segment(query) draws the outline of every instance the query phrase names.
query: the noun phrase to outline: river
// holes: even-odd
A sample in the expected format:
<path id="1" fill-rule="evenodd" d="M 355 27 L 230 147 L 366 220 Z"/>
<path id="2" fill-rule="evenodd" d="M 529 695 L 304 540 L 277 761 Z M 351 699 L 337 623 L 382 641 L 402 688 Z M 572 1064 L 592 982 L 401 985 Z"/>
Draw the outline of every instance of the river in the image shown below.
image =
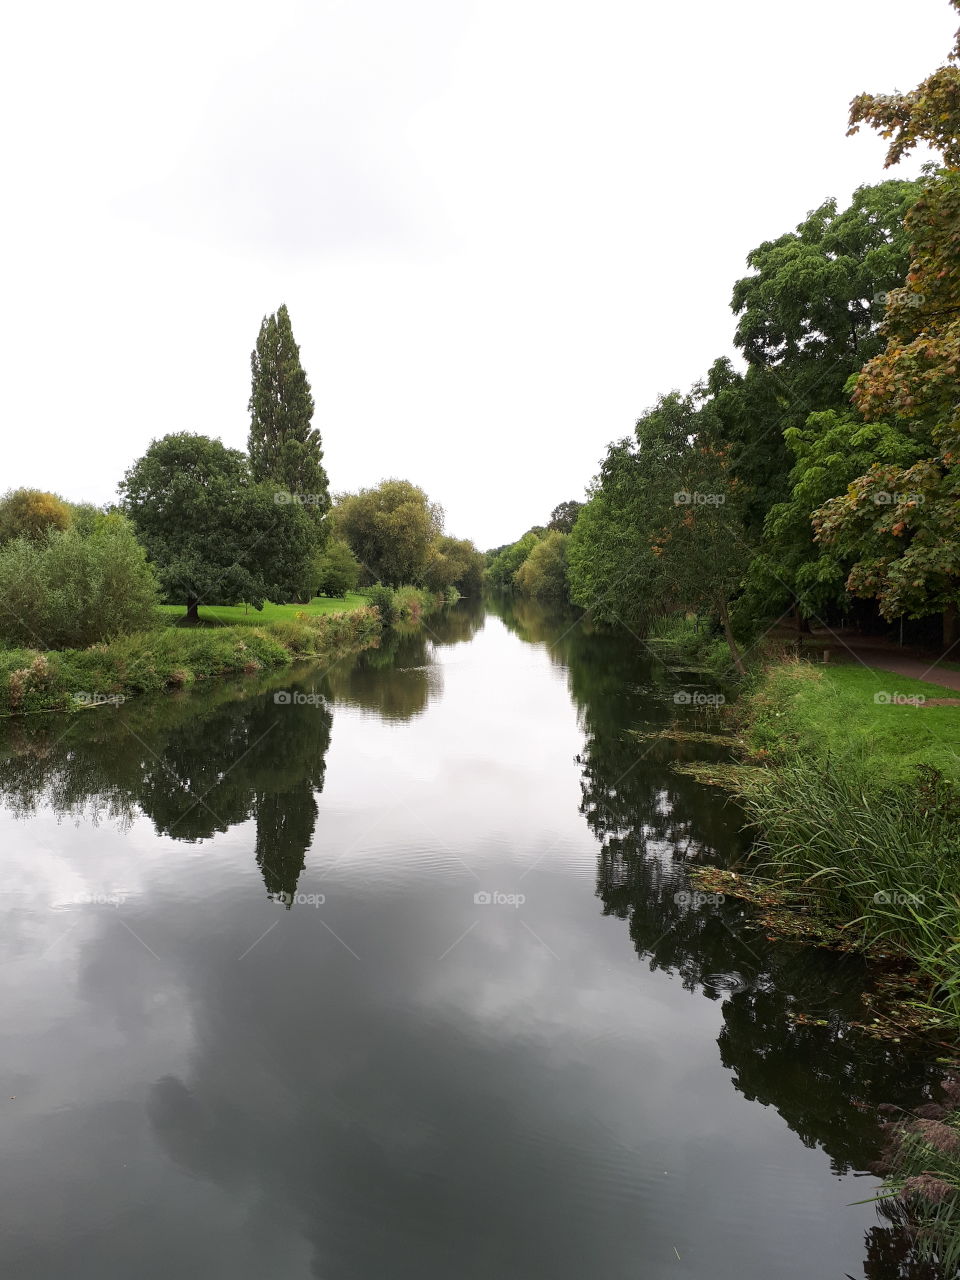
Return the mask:
<path id="1" fill-rule="evenodd" d="M 745 849 L 737 809 L 718 792 L 672 771 L 693 749 L 629 732 L 710 723 L 703 678 L 665 669 L 634 640 L 528 603 L 464 603 L 420 629 L 326 670 L 314 666 L 81 713 L 10 721 L 0 731 L 3 947 L 3 1139 L 0 1274 L 22 1280 L 148 1280 L 180 1276 L 245 1280 L 377 1279 L 822 1280 L 921 1276 L 895 1226 L 862 1201 L 874 1193 L 878 1103 L 914 1104 L 937 1071 L 932 1061 L 850 1031 L 866 976 L 860 961 L 766 938 L 746 906 L 690 893 L 689 864 L 734 861 Z"/>

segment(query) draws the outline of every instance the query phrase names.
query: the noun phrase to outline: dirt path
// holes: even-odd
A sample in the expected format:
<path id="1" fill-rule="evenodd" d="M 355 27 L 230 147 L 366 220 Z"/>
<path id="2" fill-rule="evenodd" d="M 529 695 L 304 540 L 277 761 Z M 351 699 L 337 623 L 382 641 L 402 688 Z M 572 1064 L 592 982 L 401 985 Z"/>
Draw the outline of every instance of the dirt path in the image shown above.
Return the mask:
<path id="1" fill-rule="evenodd" d="M 815 636 L 830 652 L 851 660 L 858 660 L 868 666 L 891 672 L 895 674 L 939 685 L 945 688 L 960 692 L 960 672 L 938 665 L 938 655 L 901 647 L 881 637 L 866 637 L 840 630 L 833 633 L 818 629 Z M 950 661 L 960 661 L 960 644 L 947 656 Z M 955 699 L 937 700 L 952 703 L 960 701 Z"/>

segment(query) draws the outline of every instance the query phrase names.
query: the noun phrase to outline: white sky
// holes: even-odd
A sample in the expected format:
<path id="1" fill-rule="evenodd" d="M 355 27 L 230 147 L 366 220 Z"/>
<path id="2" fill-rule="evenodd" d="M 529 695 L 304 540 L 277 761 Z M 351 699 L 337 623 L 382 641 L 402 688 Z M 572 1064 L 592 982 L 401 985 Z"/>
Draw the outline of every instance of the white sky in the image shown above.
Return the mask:
<path id="1" fill-rule="evenodd" d="M 658 393 L 689 384 L 732 345 L 731 287 L 750 248 L 791 228 L 822 199 L 883 178 L 883 144 L 870 134 L 844 138 L 848 99 L 861 90 L 909 89 L 946 59 L 957 15 L 944 0 L 807 0 L 801 8 L 757 0 L 689 0 L 672 6 L 615 0 L 281 0 L 169 1 L 162 6 L 55 2 L 6 8 L 0 63 L 0 106 L 5 121 L 1 340 L 6 426 L 1 485 L 51 488 L 74 500 L 111 501 L 123 471 L 157 435 L 195 429 L 245 448 L 250 354 L 262 315 L 286 300 L 313 390 L 333 489 L 352 489 L 394 474 L 416 481 L 447 508 L 447 530 L 485 547 L 513 539 L 562 500 L 581 496 L 609 440 L 623 436 Z"/>

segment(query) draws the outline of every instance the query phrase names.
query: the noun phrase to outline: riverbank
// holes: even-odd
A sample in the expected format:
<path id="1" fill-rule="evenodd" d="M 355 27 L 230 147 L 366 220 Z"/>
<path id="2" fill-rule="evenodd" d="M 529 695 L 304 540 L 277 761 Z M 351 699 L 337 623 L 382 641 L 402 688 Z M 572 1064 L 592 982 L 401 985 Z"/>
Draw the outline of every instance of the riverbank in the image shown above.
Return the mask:
<path id="1" fill-rule="evenodd" d="M 379 609 L 367 604 L 347 612 L 330 612 L 268 622 L 185 628 L 168 626 L 123 637 L 82 650 L 43 651 L 24 649 L 0 650 L 0 715 L 10 716 L 115 704 L 142 694 L 182 688 L 209 678 L 266 671 L 309 658 L 329 660 L 366 648 L 378 641 L 383 626 Z"/>
<path id="2" fill-rule="evenodd" d="M 881 947 L 908 958 L 924 979 L 917 1000 L 933 1015 L 960 1029 L 960 970 L 956 958 L 960 911 L 955 889 L 957 834 L 960 817 L 960 715 L 948 688 L 859 666 L 822 667 L 795 660 L 776 663 L 763 671 L 735 710 L 742 743 L 754 768 L 744 771 L 737 792 L 759 836 L 753 859 L 759 872 L 781 890 L 814 897 L 820 909 L 859 947 Z"/>

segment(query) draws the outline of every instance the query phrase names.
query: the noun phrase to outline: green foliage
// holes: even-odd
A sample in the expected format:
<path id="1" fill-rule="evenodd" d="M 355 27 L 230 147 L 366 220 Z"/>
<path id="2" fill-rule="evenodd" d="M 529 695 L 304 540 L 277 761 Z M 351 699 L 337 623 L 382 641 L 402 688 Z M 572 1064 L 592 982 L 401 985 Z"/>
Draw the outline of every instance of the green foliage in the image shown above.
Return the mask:
<path id="1" fill-rule="evenodd" d="M 64 530 L 70 526 L 72 518 L 70 506 L 55 494 L 43 491 L 22 488 L 8 491 L 0 500 L 0 544 L 18 538 L 41 540 L 49 530 Z"/>
<path id="2" fill-rule="evenodd" d="M 945 613 L 945 642 L 952 641 L 960 591 L 960 425 L 957 412 L 956 382 L 960 361 L 960 153 L 960 69 L 946 64 L 910 93 L 857 97 L 851 105 L 850 133 L 866 121 L 891 141 L 886 160 L 888 167 L 921 142 L 941 151 L 946 168 L 926 179 L 904 221 L 912 255 L 904 286 L 888 294 L 885 322 L 886 349 L 868 361 L 857 380 L 853 398 L 861 413 L 872 418 L 896 417 L 923 447 L 921 459 L 906 467 L 878 459 L 845 491 L 824 504 L 814 515 L 819 542 L 854 562 L 846 584 L 852 594 L 876 599 L 884 618 Z M 960 32 L 949 60 L 954 64 L 960 54 Z"/>
<path id="3" fill-rule="evenodd" d="M 370 602 L 371 606 L 377 609 L 384 625 L 389 627 L 396 619 L 393 589 L 381 584 L 377 584 L 367 589 L 365 593 Z"/>
<path id="4" fill-rule="evenodd" d="M 465 595 L 477 595 L 482 587 L 484 565 L 483 558 L 470 540 L 455 539 L 448 535 L 440 535 L 431 546 L 424 575 L 425 584 L 432 590 L 444 592 L 448 587 L 458 589 Z"/>
<path id="5" fill-rule="evenodd" d="M 514 579 L 516 587 L 526 594 L 541 598 L 565 599 L 567 595 L 566 550 L 568 535 L 555 530 L 549 532 L 533 546 L 520 568 L 515 573 Z"/>
<path id="6" fill-rule="evenodd" d="M 313 557 L 311 572 L 311 584 L 316 594 L 324 596 L 344 597 L 356 587 L 361 575 L 361 567 L 346 541 L 338 538 L 330 538 L 323 549 Z"/>
<path id="7" fill-rule="evenodd" d="M 309 512 L 319 537 L 324 532 L 322 521 L 330 507 L 328 480 L 324 467 L 320 433 L 312 424 L 314 404 L 309 383 L 300 361 L 299 348 L 294 339 L 289 314 L 284 304 L 277 312 L 263 319 L 251 360 L 252 382 L 249 406 L 251 421 L 248 444 L 251 472 L 255 481 L 268 483 Z"/>
<path id="8" fill-rule="evenodd" d="M 154 575 L 127 521 L 117 514 L 105 518 L 90 536 L 84 537 L 75 529 L 51 529 L 40 541 L 18 538 L 0 547 L 0 637 L 9 644 L 48 649 L 83 646 L 146 626 L 153 622 L 158 595 Z"/>
<path id="9" fill-rule="evenodd" d="M 824 540 L 815 541 L 810 515 L 835 495 L 843 493 L 859 474 L 876 463 L 909 466 L 921 453 L 915 442 L 895 428 L 884 423 L 863 424 L 849 412 L 831 410 L 810 415 L 803 428 L 789 427 L 784 436 L 795 462 L 789 477 L 790 493 L 786 501 L 774 505 L 766 515 L 761 548 L 749 567 L 745 600 L 754 617 L 777 617 L 795 603 L 804 617 L 821 616 L 844 605 L 850 561 Z"/>
<path id="10" fill-rule="evenodd" d="M 554 530 L 568 535 L 572 530 L 579 514 L 584 505 L 581 501 L 570 500 L 559 504 L 552 510 L 550 520 L 547 526 L 548 530 Z"/>
<path id="11" fill-rule="evenodd" d="M 179 432 L 156 441 L 127 472 L 120 486 L 123 504 L 169 598 L 185 600 L 194 611 L 198 602 L 217 604 L 247 603 L 259 608 L 265 600 L 284 601 L 297 595 L 309 573 L 309 559 L 316 542 L 312 524 L 301 505 L 275 502 L 275 487 L 253 482 L 246 456 L 208 437 Z"/>
<path id="12" fill-rule="evenodd" d="M 946 614 L 945 641 L 950 644 L 960 593 L 960 422 L 957 411 L 956 383 L 960 359 L 960 272 L 956 266 L 960 252 L 960 172 L 950 171 L 929 180 L 906 221 L 914 253 L 906 286 L 889 300 L 886 328 L 887 349 L 864 366 L 853 395 L 861 412 L 896 418 L 917 444 L 916 461 L 879 459 L 842 493 L 816 510 L 814 521 L 820 543 L 853 562 L 846 588 L 855 595 L 875 599 L 884 618 Z"/>
<path id="13" fill-rule="evenodd" d="M 120 510 L 115 507 L 111 508 L 105 506 L 99 507 L 91 503 L 70 503 L 71 525 L 82 536 L 86 537 L 93 533 L 103 520 L 109 515 Z"/>
<path id="14" fill-rule="evenodd" d="M 487 568 L 487 579 L 493 587 L 500 589 L 511 588 L 515 583 L 515 575 L 542 536 L 542 531 L 531 529 L 515 542 L 501 549 L 493 558 Z"/>
<path id="15" fill-rule="evenodd" d="M 423 584 L 434 545 L 443 531 L 443 509 L 430 502 L 424 491 L 406 480 L 387 479 L 378 486 L 340 497 L 334 512 L 334 527 L 336 534 L 347 542 L 362 565 L 372 577 L 389 586 L 398 586 L 405 583 Z"/>
<path id="16" fill-rule="evenodd" d="M 848 136 L 858 132 L 861 123 L 867 122 L 886 139 L 891 139 L 885 163 L 889 168 L 919 144 L 926 144 L 941 152 L 946 165 L 954 169 L 960 168 L 960 71 L 955 64 L 960 56 L 960 30 L 947 62 L 911 92 L 878 95 L 860 94 L 851 103 Z M 950 0 L 952 7 L 960 12 L 960 0 Z"/>
<path id="17" fill-rule="evenodd" d="M 609 448 L 590 502 L 581 513 L 570 537 L 568 560 L 571 598 L 601 619 L 644 628 L 658 614 L 690 609 L 721 618 L 735 663 L 740 661 L 728 618 L 729 602 L 740 587 L 751 553 L 750 537 L 745 526 L 741 483 L 732 475 L 727 452 L 712 445 L 703 407 L 696 397 L 670 393 L 636 423 L 636 442 L 621 441 Z"/>
<path id="18" fill-rule="evenodd" d="M 739 318 L 735 338 L 749 365 L 741 374 L 725 358 L 714 363 L 699 391 L 706 400 L 704 432 L 714 445 L 726 451 L 730 472 L 741 488 L 745 528 L 758 535 L 769 507 L 787 499 L 791 459 L 783 438 L 790 429 L 802 428 L 810 412 L 846 407 L 846 382 L 883 345 L 879 331 L 886 295 L 903 283 L 909 264 L 908 238 L 902 225 L 905 212 L 918 193 L 917 183 L 891 181 L 857 189 L 848 208 L 839 212 L 835 199 L 827 200 L 792 231 L 760 245 L 747 256 L 752 273 L 736 282 L 731 306 Z"/>

